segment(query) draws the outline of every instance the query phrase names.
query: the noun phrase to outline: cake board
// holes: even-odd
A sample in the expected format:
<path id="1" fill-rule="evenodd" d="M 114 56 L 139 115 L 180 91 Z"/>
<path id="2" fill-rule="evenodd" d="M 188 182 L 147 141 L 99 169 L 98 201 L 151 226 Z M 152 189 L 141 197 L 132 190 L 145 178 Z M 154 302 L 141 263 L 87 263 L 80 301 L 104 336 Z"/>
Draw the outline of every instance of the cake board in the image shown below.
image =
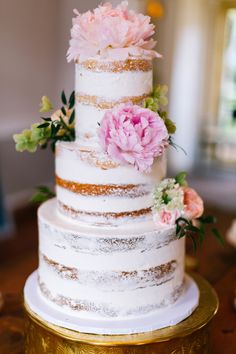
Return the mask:
<path id="1" fill-rule="evenodd" d="M 208 283 L 201 277 L 195 274 L 191 274 L 198 286 L 200 293 L 199 306 L 188 318 L 176 325 L 153 331 L 137 334 L 112 335 L 92 334 L 88 334 L 63 328 L 46 321 L 40 316 L 35 313 L 25 301 L 26 321 L 26 354 L 66 353 L 73 354 L 103 354 L 107 353 L 114 354 L 178 354 L 186 353 L 197 354 L 204 354 L 209 353 L 209 345 L 210 325 L 212 320 L 218 309 L 218 299 L 216 293 Z"/>

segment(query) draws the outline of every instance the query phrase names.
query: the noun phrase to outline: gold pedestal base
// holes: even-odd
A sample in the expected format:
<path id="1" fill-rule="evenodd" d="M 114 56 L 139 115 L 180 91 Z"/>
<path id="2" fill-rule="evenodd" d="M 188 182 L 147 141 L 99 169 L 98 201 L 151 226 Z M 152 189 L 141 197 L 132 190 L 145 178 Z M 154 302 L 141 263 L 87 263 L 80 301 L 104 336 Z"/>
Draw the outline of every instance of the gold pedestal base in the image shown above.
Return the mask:
<path id="1" fill-rule="evenodd" d="M 177 325 L 159 330 L 150 332 L 133 335 L 105 335 L 107 336 L 84 334 L 69 330 L 50 324 L 31 311 L 29 307 L 25 304 L 27 318 L 26 337 L 26 354 L 106 354 L 104 353 L 113 354 L 205 354 L 209 353 L 209 329 L 211 321 L 218 309 L 218 299 L 216 293 L 208 283 L 198 275 L 191 274 L 197 283 L 200 290 L 200 302 L 199 306 L 191 316 Z"/>

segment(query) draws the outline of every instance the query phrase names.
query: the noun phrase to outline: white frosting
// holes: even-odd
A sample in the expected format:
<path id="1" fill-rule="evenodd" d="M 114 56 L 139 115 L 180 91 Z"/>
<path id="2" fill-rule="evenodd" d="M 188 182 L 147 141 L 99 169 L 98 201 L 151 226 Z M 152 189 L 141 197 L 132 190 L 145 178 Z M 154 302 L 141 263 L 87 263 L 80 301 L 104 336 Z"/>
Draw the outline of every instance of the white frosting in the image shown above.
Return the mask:
<path id="1" fill-rule="evenodd" d="M 112 292 L 99 291 L 98 287 L 92 287 L 80 286 L 79 283 L 56 277 L 54 272 L 48 270 L 48 267 L 43 268 L 43 265 L 39 272 L 40 280 L 42 277 L 41 273 L 43 272 L 43 277 L 44 283 L 54 298 L 62 294 L 66 297 L 78 302 L 81 298 L 82 302 L 85 300 L 90 303 L 96 304 L 98 308 L 104 305 L 113 310 L 119 312 L 119 319 L 127 317 L 127 313 L 131 313 L 140 309 L 140 315 L 142 312 L 142 308 L 149 306 L 155 308 L 159 308 L 159 304 L 165 301 L 175 289 L 173 286 L 173 282 L 167 282 L 159 286 L 153 286 L 151 288 L 138 289 L 134 291 L 127 291 L 116 293 Z M 98 318 L 102 315 L 97 314 L 94 312 L 80 311 L 78 316 L 86 318 Z M 65 312 L 69 314 L 74 313 L 72 309 L 65 307 Z M 181 287 L 182 283 L 175 282 L 176 288 Z M 176 273 L 176 279 L 180 272 L 180 268 Z"/>
<path id="2" fill-rule="evenodd" d="M 76 64 L 76 72 L 75 89 L 76 95 L 96 97 L 97 101 L 115 102 L 128 97 L 139 97 L 150 94 L 152 92 L 153 82 L 153 77 L 152 70 L 146 71 L 141 71 L 107 72 L 98 72 L 86 69 L 79 64 Z M 89 105 L 76 102 L 76 135 L 77 139 L 83 139 L 93 143 L 97 144 L 96 133 L 98 122 L 100 122 L 106 110 L 100 109 L 90 104 Z"/>
<path id="3" fill-rule="evenodd" d="M 108 101 L 112 101 L 124 97 L 136 96 L 140 96 L 151 93 L 152 89 L 152 70 L 148 71 L 137 71 L 111 72 L 99 72 L 88 70 L 84 68 L 80 65 L 76 63 L 76 93 L 84 94 L 104 98 Z"/>
<path id="4" fill-rule="evenodd" d="M 125 211 L 128 212 L 132 212 L 140 209 L 144 209 L 152 207 L 153 203 L 153 199 L 151 194 L 134 198 L 129 197 L 105 196 L 83 196 L 65 189 L 61 187 L 57 186 L 56 191 L 58 201 L 71 208 L 74 210 L 86 212 L 117 213 Z"/>
<path id="5" fill-rule="evenodd" d="M 77 102 L 76 105 L 76 113 L 77 117 L 76 126 L 76 134 L 77 138 L 81 141 L 81 140 L 88 141 L 87 144 L 96 143 L 97 141 L 97 134 L 98 124 L 102 119 L 106 111 L 107 110 L 97 108 L 91 105 L 85 105 Z"/>
<path id="6" fill-rule="evenodd" d="M 136 226 L 124 225 L 113 230 L 108 227 L 100 227 L 76 226 L 60 218 L 56 212 L 56 201 L 53 199 L 43 204 L 39 210 L 39 252 L 55 263 L 75 270 L 83 275 L 78 280 L 67 279 L 61 275 L 41 257 L 39 269 L 40 282 L 48 289 L 53 297 L 63 296 L 77 302 L 86 300 L 98 307 L 102 305 L 116 310 L 120 317 L 126 316 L 140 307 L 151 309 L 164 303 L 169 298 L 171 293 L 180 287 L 183 281 L 184 273 L 184 239 L 178 240 L 174 238 L 175 232 L 175 227 L 167 227 L 156 230 L 152 221 L 146 222 Z M 174 270 L 170 277 L 163 275 L 163 285 L 159 278 L 157 286 L 151 276 L 146 272 L 147 282 L 143 276 L 143 271 L 174 261 L 176 265 Z M 97 282 L 96 278 L 103 275 L 112 277 L 113 272 L 136 272 L 128 276 L 119 283 L 119 277 L 113 283 Z M 82 315 L 95 317 L 100 315 L 84 311 Z M 135 282 L 134 277 L 140 277 L 140 287 Z M 96 276 L 88 276 L 87 280 L 83 272 Z M 109 243 L 112 236 L 114 241 Z M 65 312 L 72 311 L 65 308 Z M 107 242 L 107 248 L 103 248 Z"/>
<path id="7" fill-rule="evenodd" d="M 139 194 L 131 196 L 128 193 L 123 195 L 102 195 L 98 196 L 94 195 L 81 195 L 77 193 L 61 187 L 57 187 L 57 198 L 63 205 L 78 212 L 107 213 L 131 212 L 152 207 L 153 202 L 152 199 L 152 192 L 156 184 L 165 176 L 166 170 L 166 160 L 164 156 L 156 160 L 153 166 L 151 173 L 142 173 L 136 170 L 131 166 L 119 166 L 107 169 L 100 168 L 89 162 L 81 159 L 80 145 L 77 143 L 68 143 L 62 142 L 57 145 L 56 162 L 56 175 L 65 181 L 83 184 L 103 185 L 116 185 L 120 186 L 132 184 L 137 186 L 140 190 Z M 98 156 L 101 156 L 102 163 L 102 156 L 101 152 L 97 151 Z M 91 222 L 97 221 L 91 218 L 90 219 Z"/>
<path id="8" fill-rule="evenodd" d="M 81 159 L 81 150 L 82 146 L 76 142 L 59 142 L 56 147 L 57 151 L 56 156 L 56 175 L 65 180 L 81 183 L 96 184 L 100 184 L 104 185 L 109 184 L 113 184 L 117 185 L 122 184 L 143 184 L 151 185 L 151 188 L 162 180 L 166 173 L 166 156 L 164 155 L 160 158 L 156 159 L 152 167 L 152 171 L 149 173 L 142 173 L 138 171 L 132 166 L 121 165 L 116 167 L 107 169 L 99 168 L 93 164 Z M 95 150 L 91 148 L 98 156 L 101 164 L 104 162 L 105 158 L 99 150 Z"/>

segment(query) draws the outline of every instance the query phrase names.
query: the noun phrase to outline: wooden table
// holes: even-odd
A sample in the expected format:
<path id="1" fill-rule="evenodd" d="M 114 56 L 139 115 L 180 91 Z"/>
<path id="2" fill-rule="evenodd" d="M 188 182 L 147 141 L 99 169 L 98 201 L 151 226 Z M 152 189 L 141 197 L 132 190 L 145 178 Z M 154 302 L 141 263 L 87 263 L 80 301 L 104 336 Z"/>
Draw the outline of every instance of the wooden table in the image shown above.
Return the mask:
<path id="1" fill-rule="evenodd" d="M 24 334 L 24 319 L 22 307 L 22 291 L 26 278 L 37 266 L 37 235 L 36 212 L 34 208 L 28 208 L 17 212 L 15 216 L 16 224 L 16 232 L 15 237 L 8 241 L 0 244 L 0 290 L 3 292 L 4 304 L 2 311 L 0 311 L 0 354 L 23 354 Z M 199 267 L 198 271 L 213 285 L 217 292 L 220 300 L 220 306 L 219 311 L 213 323 L 212 330 L 212 354 L 236 354 L 236 312 L 233 307 L 233 299 L 236 286 L 236 250 L 232 248 L 227 244 L 223 247 L 219 246 L 209 234 L 208 239 L 196 255 L 199 260 Z M 210 209 L 207 212 L 218 216 L 220 231 L 224 234 L 229 227 L 235 215 Z"/>

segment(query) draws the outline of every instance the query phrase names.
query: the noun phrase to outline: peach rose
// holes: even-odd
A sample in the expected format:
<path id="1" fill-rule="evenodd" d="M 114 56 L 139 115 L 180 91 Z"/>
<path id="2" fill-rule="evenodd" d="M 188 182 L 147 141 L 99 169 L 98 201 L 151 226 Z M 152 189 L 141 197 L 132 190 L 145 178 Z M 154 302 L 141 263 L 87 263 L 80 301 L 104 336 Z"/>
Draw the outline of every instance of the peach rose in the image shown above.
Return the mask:
<path id="1" fill-rule="evenodd" d="M 202 216 L 204 210 L 204 206 L 203 201 L 201 198 L 194 189 L 188 187 L 184 187 L 183 189 L 184 193 L 184 208 L 185 216 L 190 220 L 198 218 Z"/>

